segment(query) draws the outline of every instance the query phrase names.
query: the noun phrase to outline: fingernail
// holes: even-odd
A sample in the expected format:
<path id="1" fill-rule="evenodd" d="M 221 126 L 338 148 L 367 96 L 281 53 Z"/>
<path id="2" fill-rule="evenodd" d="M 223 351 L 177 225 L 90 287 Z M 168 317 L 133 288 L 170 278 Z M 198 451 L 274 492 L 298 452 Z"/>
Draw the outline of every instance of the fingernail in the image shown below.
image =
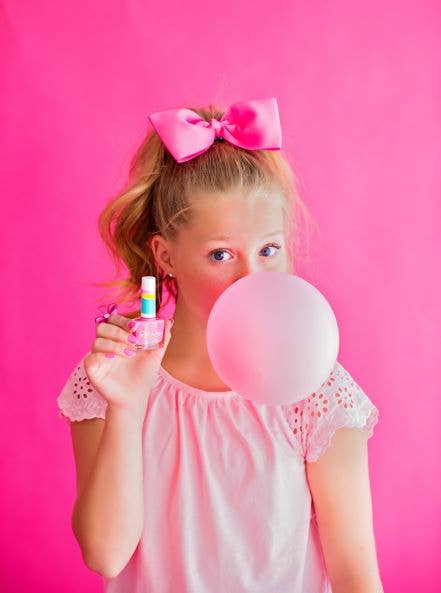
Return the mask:
<path id="1" fill-rule="evenodd" d="M 137 353 L 133 350 L 126 348 L 125 347 L 124 352 L 127 356 L 132 356 L 136 354 Z"/>
<path id="2" fill-rule="evenodd" d="M 128 323 L 128 328 L 131 329 L 135 328 L 137 325 L 137 323 L 133 320 Z"/>
<path id="3" fill-rule="evenodd" d="M 135 336 L 129 335 L 128 337 L 128 341 L 133 344 L 137 343 L 137 338 Z"/>
<path id="4" fill-rule="evenodd" d="M 116 355 L 112 353 L 107 353 L 106 352 L 105 357 L 110 358 L 112 358 Z"/>

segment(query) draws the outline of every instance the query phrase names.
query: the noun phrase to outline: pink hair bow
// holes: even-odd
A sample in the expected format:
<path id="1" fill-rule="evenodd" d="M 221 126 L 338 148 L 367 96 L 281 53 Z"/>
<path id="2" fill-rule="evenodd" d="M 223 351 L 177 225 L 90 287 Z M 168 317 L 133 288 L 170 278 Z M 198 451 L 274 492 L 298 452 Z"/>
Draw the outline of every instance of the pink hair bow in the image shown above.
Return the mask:
<path id="1" fill-rule="evenodd" d="M 220 120 L 213 118 L 207 121 L 200 117 L 195 111 L 185 108 L 170 109 L 150 114 L 148 118 L 168 150 L 177 162 L 185 162 L 206 151 L 214 142 L 217 137 L 224 139 L 234 145 L 251 150 L 263 149 L 268 150 L 281 149 L 281 130 L 277 100 L 274 96 L 268 98 L 237 102 L 230 105 L 224 113 Z"/>

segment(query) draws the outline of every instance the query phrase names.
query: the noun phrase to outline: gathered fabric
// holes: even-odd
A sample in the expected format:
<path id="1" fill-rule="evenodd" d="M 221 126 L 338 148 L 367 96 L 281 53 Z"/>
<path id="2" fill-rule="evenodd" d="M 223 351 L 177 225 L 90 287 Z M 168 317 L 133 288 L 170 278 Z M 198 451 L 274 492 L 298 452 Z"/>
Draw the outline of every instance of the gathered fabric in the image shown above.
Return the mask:
<path id="1" fill-rule="evenodd" d="M 335 431 L 342 427 L 364 428 L 370 438 L 378 418 L 378 409 L 338 361 L 329 377 L 315 393 L 295 404 L 273 406 L 256 404 L 233 391 L 208 392 L 186 384 L 174 377 L 161 366 L 155 387 L 150 393 L 142 430 L 143 449 L 144 527 L 137 548 L 125 567 L 114 579 L 102 579 L 106 593 L 270 593 L 333 593 L 326 570 L 313 503 L 306 476 L 305 461 L 315 461 L 325 452 Z M 105 419 L 107 402 L 91 385 L 84 368 L 83 357 L 71 373 L 57 399 L 59 415 L 70 422 L 96 417 Z"/>

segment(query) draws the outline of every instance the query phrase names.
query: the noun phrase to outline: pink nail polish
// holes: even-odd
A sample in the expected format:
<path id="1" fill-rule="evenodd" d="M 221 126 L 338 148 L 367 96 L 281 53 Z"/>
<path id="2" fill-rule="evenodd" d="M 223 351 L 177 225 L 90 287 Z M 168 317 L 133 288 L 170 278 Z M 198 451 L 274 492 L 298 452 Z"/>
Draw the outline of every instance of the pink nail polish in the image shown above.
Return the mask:
<path id="1" fill-rule="evenodd" d="M 116 355 L 112 353 L 107 353 L 106 352 L 105 357 L 110 358 L 112 358 Z"/>
<path id="2" fill-rule="evenodd" d="M 136 323 L 136 322 L 132 320 L 128 324 L 128 328 L 131 329 L 135 328 L 137 324 Z"/>
<path id="3" fill-rule="evenodd" d="M 127 348 L 125 350 L 124 348 L 124 353 L 128 356 L 132 356 L 136 354 L 136 352 L 134 352 L 134 351 Z"/>
<path id="4" fill-rule="evenodd" d="M 137 325 L 136 334 L 137 341 L 134 345 L 134 349 L 155 349 L 162 340 L 164 334 L 165 320 L 156 317 L 156 276 L 143 276 L 141 288 L 141 315 L 135 319 Z"/>

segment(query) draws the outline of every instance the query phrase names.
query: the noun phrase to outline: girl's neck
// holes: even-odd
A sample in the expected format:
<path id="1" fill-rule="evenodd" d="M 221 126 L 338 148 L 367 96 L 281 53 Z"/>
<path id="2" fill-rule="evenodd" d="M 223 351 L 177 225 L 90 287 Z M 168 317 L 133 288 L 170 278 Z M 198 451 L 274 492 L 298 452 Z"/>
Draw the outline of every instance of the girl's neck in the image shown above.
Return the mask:
<path id="1" fill-rule="evenodd" d="M 161 364 L 171 376 L 190 386 L 206 391 L 229 391 L 230 387 L 224 384 L 216 373 L 206 369 L 204 369 L 199 366 L 194 370 L 182 361 L 172 359 L 166 355 L 164 355 Z"/>
<path id="2" fill-rule="evenodd" d="M 216 372 L 209 357 L 206 345 L 206 321 L 192 318 L 191 313 L 183 308 L 182 304 L 179 299 L 173 316 L 174 322 L 169 342 L 161 363 L 165 370 L 177 379 L 191 386 L 208 391 L 224 391 L 231 390 L 229 386 L 225 385 Z"/>

